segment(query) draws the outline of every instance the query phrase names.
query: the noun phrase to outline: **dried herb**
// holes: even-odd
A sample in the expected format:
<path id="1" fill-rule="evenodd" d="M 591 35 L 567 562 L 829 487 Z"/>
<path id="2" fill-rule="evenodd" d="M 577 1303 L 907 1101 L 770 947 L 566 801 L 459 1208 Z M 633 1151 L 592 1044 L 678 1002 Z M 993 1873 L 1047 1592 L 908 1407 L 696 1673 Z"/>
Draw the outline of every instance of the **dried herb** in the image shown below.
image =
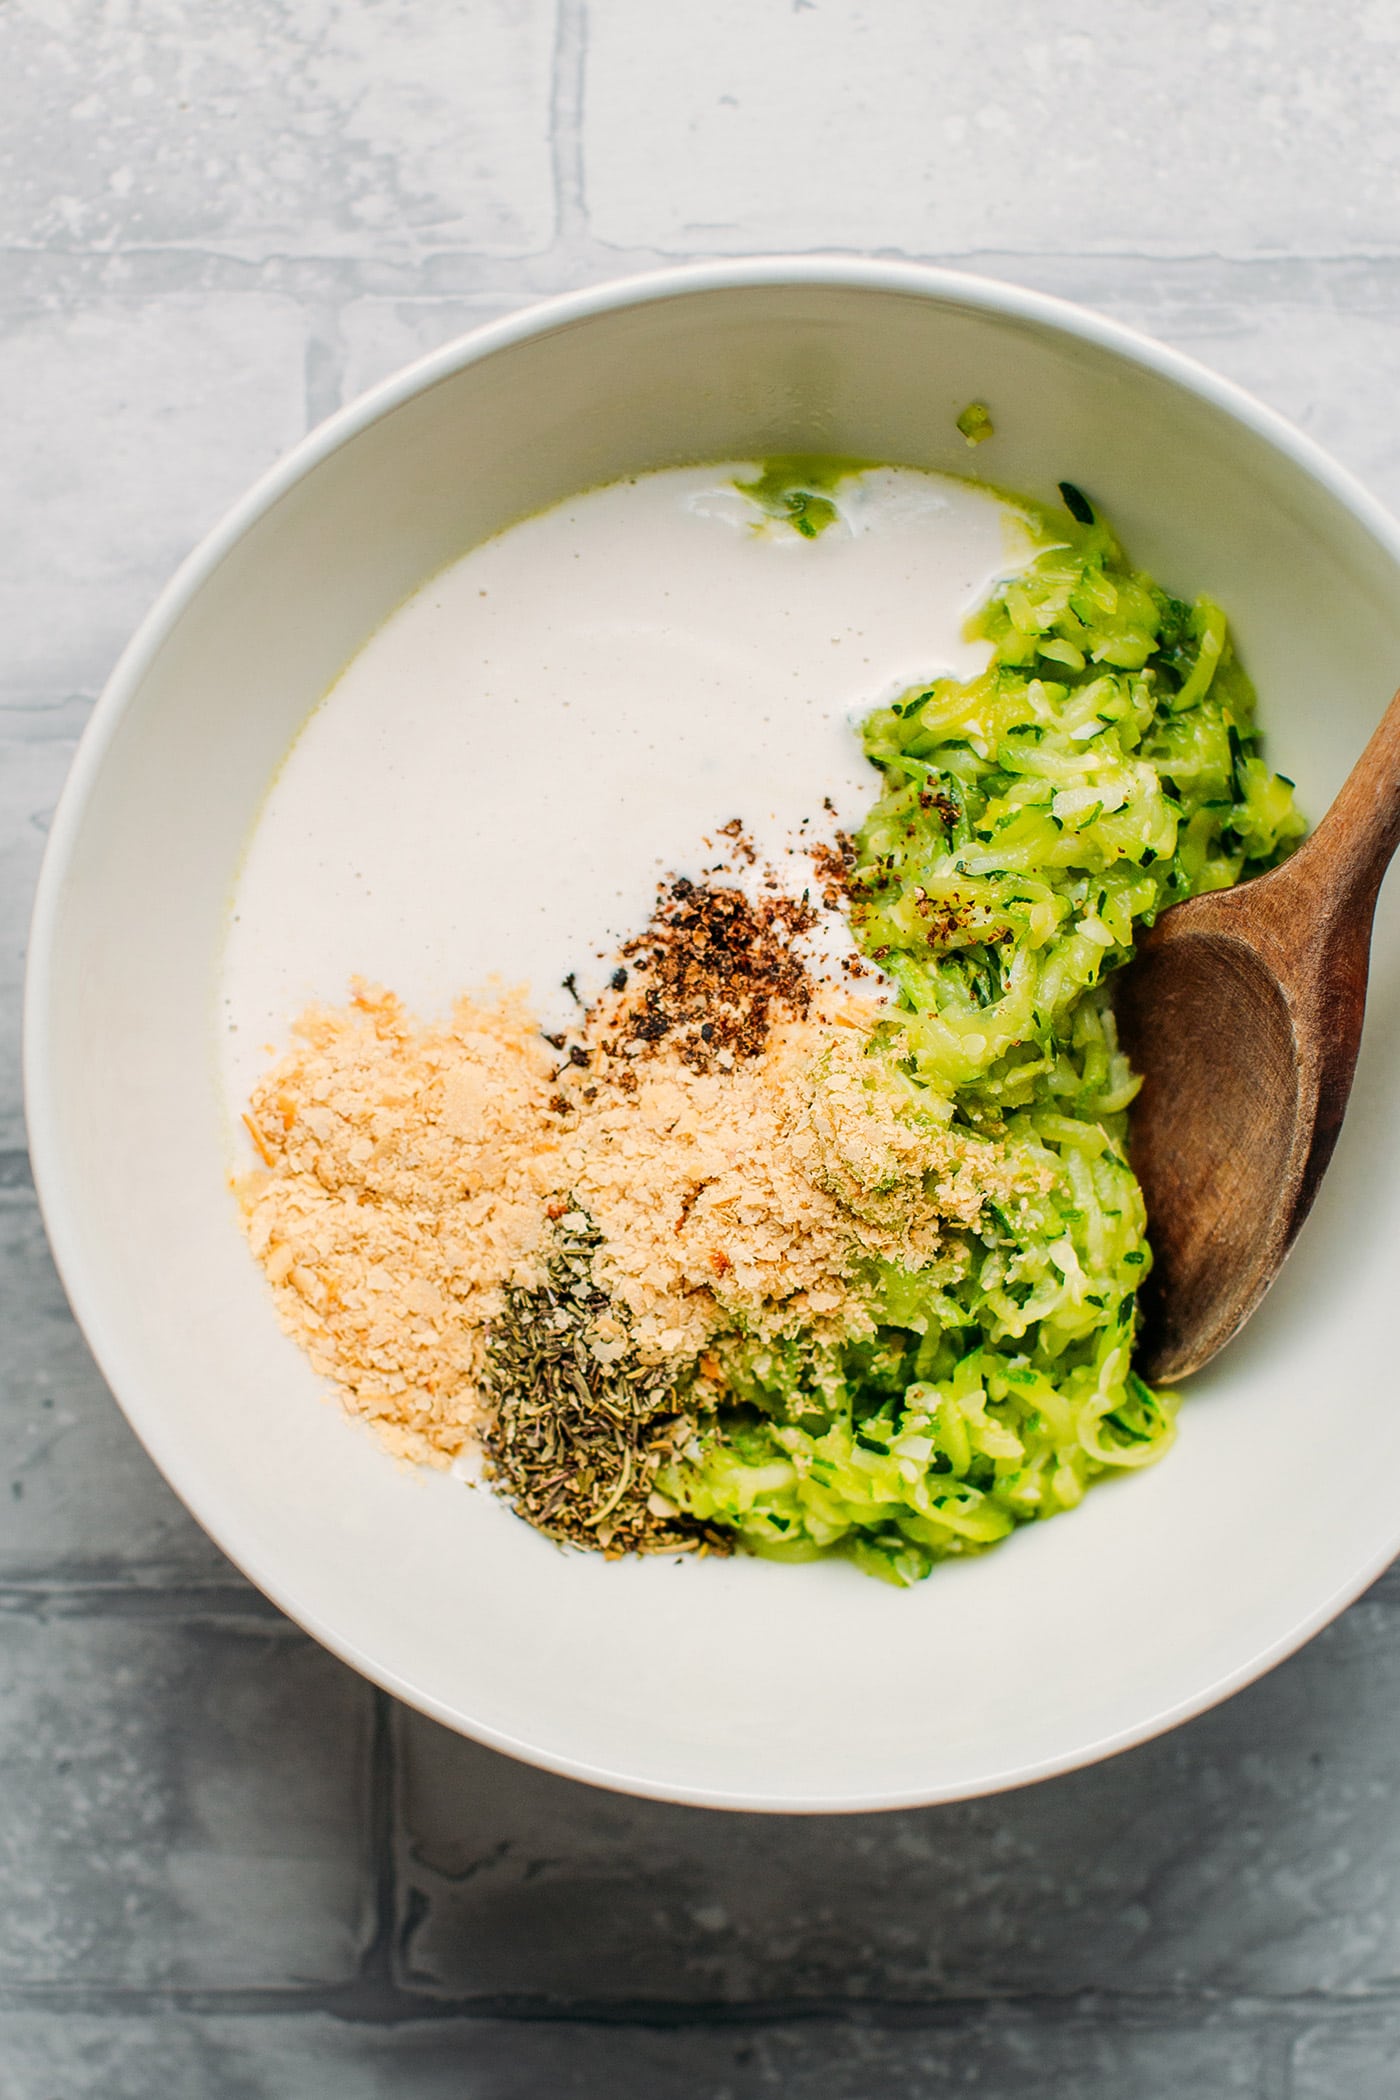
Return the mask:
<path id="1" fill-rule="evenodd" d="M 493 1415 L 484 1442 L 494 1482 L 527 1521 L 554 1538 L 608 1554 L 731 1550 L 725 1536 L 682 1515 L 654 1487 L 656 1474 L 695 1435 L 695 1420 L 678 1405 L 672 1376 L 665 1366 L 642 1365 L 628 1342 L 625 1319 L 593 1274 L 600 1237 L 577 1211 L 561 1221 L 542 1288 L 507 1291 L 505 1309 L 490 1329 L 484 1384 Z"/>

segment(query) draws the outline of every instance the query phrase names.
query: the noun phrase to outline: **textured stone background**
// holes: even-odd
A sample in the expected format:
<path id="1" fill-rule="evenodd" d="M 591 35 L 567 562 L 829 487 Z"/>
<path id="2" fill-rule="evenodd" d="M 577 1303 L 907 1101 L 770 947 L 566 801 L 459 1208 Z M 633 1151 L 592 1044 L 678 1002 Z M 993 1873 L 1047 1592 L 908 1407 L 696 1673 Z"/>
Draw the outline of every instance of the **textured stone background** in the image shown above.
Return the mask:
<path id="1" fill-rule="evenodd" d="M 1200 1723 L 1098 1770 L 980 1805 L 856 1820 L 753 1821 L 615 1799 L 516 1767 L 383 1700 L 273 1613 L 193 1526 L 135 1446 L 74 1329 L 46 1253 L 23 1150 L 16 1016 L 29 892 L 72 746 L 119 645 L 170 568 L 255 474 L 337 404 L 419 352 L 539 294 L 693 255 L 836 247 L 956 262 L 1077 298 L 1183 346 L 1296 418 L 1393 503 L 1400 499 L 1400 0 L 665 0 L 0 0 L 0 1174 L 5 1518 L 0 1545 L 0 2100 L 513 2100 L 559 2094 L 626 2100 L 915 2100 L 970 2091 L 997 2100 L 1377 2100 L 1400 2093 L 1400 1579 L 1392 1575 L 1299 1658 Z"/>

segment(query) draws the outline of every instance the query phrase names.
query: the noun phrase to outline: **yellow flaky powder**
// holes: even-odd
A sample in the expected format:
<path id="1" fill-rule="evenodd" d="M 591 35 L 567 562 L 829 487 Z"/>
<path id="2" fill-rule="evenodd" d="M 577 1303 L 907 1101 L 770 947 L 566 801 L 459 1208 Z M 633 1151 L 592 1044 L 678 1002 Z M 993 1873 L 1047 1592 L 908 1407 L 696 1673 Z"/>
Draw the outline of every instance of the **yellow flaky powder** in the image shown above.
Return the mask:
<path id="1" fill-rule="evenodd" d="M 371 1419 L 390 1446 L 412 1458 L 448 1463 L 472 1436 L 485 1321 L 498 1310 L 507 1280 L 536 1281 L 548 1199 L 559 1178 L 554 1123 L 548 1112 L 554 1061 L 518 996 L 505 995 L 489 1006 L 461 1000 L 444 1026 L 418 1026 L 389 993 L 358 986 L 349 1008 L 312 1008 L 295 1024 L 295 1046 L 253 1094 L 248 1126 L 266 1166 L 239 1184 L 248 1239 L 274 1289 L 282 1322 L 357 1411 Z"/>
<path id="2" fill-rule="evenodd" d="M 829 1336 L 869 1331 L 870 1317 L 855 1285 L 861 1265 L 875 1257 L 918 1269 L 936 1256 L 947 1223 L 972 1223 L 989 1189 L 1008 1179 L 1000 1151 L 953 1136 L 937 1124 L 910 1121 L 907 1100 L 865 1053 L 874 1009 L 852 1001 L 822 1017 L 775 1029 L 763 1054 L 728 1071 L 696 1072 L 678 1059 L 649 1059 L 626 1090 L 627 1073 L 606 1065 L 567 1140 L 570 1198 L 603 1236 L 599 1278 L 630 1311 L 634 1341 L 644 1355 L 692 1357 L 727 1328 L 766 1337 L 806 1330 Z"/>
<path id="3" fill-rule="evenodd" d="M 346 1009 L 313 1008 L 297 1023 L 294 1048 L 256 1090 L 247 1123 L 265 1167 L 239 1181 L 248 1238 L 274 1289 L 283 1323 L 353 1406 L 403 1455 L 447 1464 L 473 1439 L 487 1323 L 502 1307 L 504 1286 L 538 1284 L 553 1221 L 580 1212 L 602 1237 L 596 1274 L 629 1316 L 630 1346 L 649 1359 L 687 1363 L 729 1330 L 767 1337 L 804 1330 L 831 1337 L 870 1329 L 861 1278 L 875 1258 L 916 1270 L 938 1257 L 947 1227 L 973 1224 L 988 1196 L 1004 1200 L 1016 1187 L 1001 1147 L 953 1133 L 867 1050 L 878 1008 L 841 996 L 775 1028 L 761 1054 L 724 1069 L 696 1070 L 663 1047 L 641 1060 L 611 1053 L 599 1028 L 583 1064 L 557 1065 L 518 994 L 458 1003 L 446 1025 L 418 1025 L 391 994 L 359 986 Z"/>

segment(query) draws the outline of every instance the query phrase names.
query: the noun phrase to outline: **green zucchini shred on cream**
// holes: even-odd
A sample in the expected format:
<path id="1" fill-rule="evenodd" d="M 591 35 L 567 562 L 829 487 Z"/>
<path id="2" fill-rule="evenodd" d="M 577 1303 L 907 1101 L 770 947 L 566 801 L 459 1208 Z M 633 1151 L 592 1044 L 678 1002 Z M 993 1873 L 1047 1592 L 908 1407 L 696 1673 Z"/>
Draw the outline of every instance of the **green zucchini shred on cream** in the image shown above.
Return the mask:
<path id="1" fill-rule="evenodd" d="M 842 481 L 868 469 L 873 463 L 856 458 L 796 455 L 783 455 L 766 460 L 755 478 L 737 481 L 735 485 L 771 520 L 788 524 L 805 538 L 815 539 L 835 521 L 839 512 L 831 497 Z"/>
<path id="2" fill-rule="evenodd" d="M 1289 784 L 1258 755 L 1253 688 L 1234 654 L 1223 612 L 1207 598 L 1183 603 L 1132 567 L 1085 497 L 1066 486 L 1069 519 L 1020 506 L 1049 544 L 976 615 L 969 631 L 992 644 L 989 667 L 972 681 L 937 680 L 868 717 L 862 737 L 884 785 L 858 836 L 850 918 L 859 947 L 892 978 L 898 996 L 872 1047 L 902 1073 L 914 1099 L 936 1097 L 957 1130 L 997 1139 L 1048 1190 L 987 1211 L 930 1269 L 869 1275 L 875 1334 L 843 1345 L 734 1343 L 723 1360 L 731 1398 L 661 1484 L 692 1515 L 731 1528 L 751 1551 L 790 1561 L 834 1553 L 897 1585 L 921 1580 L 941 1558 L 981 1551 L 1024 1523 L 1076 1506 L 1093 1480 L 1156 1461 L 1174 1438 L 1175 1395 L 1151 1391 L 1132 1370 L 1136 1292 L 1150 1266 L 1142 1197 L 1126 1156 L 1127 1110 L 1138 1085 L 1116 1040 L 1109 983 L 1142 927 L 1173 902 L 1262 871 L 1286 854 L 1305 829 Z"/>

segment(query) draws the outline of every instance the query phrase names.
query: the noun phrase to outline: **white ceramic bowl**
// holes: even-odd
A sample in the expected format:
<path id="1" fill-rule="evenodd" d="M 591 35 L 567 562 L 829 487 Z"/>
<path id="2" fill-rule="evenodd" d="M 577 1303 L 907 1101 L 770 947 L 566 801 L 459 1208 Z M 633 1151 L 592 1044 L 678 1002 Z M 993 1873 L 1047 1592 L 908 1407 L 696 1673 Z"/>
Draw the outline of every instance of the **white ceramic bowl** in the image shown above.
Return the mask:
<path id="1" fill-rule="evenodd" d="M 315 1636 L 382 1686 L 464 1732 L 536 1763 L 615 1787 L 697 1803 L 784 1810 L 872 1808 L 974 1795 L 1086 1763 L 1198 1712 L 1290 1652 L 1361 1590 L 1400 1547 L 1400 1419 L 1391 1327 L 1400 1243 L 1400 942 L 1393 908 L 1381 912 L 1367 1043 L 1339 1155 L 1297 1253 L 1248 1334 L 1191 1387 L 1178 1447 L 1164 1465 L 901 1595 L 837 1565 L 611 1563 L 560 1554 L 483 1493 L 398 1467 L 324 1399 L 274 1314 L 233 1216 L 215 1074 L 213 985 L 236 868 L 270 777 L 333 675 L 417 584 L 483 537 L 571 492 L 653 465 L 818 450 L 967 472 L 973 461 L 952 421 L 971 397 L 996 403 L 995 479 L 1044 496 L 1066 475 L 1096 492 L 1136 557 L 1181 593 L 1206 587 L 1225 604 L 1260 688 L 1273 755 L 1320 813 L 1400 676 L 1400 533 L 1361 490 L 1295 431 L 1201 368 L 1087 313 L 1001 285 L 898 265 L 819 259 L 703 266 L 577 294 L 486 329 L 420 363 L 329 421 L 264 480 L 188 562 L 137 634 L 94 714 L 56 818 L 37 903 L 30 969 L 26 1080 L 36 1176 L 54 1248 L 77 1315 L 132 1425 L 186 1504 L 254 1581 Z"/>

